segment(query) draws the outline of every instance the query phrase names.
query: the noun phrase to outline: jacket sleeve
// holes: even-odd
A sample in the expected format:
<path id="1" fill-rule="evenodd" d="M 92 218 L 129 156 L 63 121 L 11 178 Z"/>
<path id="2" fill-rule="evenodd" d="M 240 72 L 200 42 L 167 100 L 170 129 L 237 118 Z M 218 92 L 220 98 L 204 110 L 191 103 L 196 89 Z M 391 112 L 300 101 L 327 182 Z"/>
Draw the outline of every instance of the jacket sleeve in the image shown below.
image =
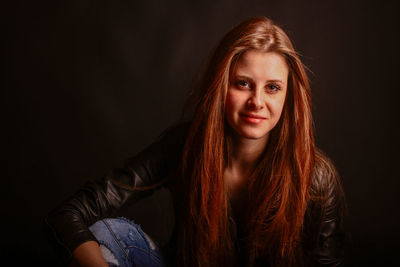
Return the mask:
<path id="1" fill-rule="evenodd" d="M 310 265 L 321 266 L 342 266 L 344 261 L 344 237 L 343 220 L 345 208 L 345 201 L 342 186 L 333 164 L 321 151 L 317 151 L 315 162 L 315 171 L 311 188 L 311 199 L 309 208 L 306 214 L 305 222 L 307 226 L 305 228 L 306 239 L 308 240 L 308 250 L 313 261 Z"/>
<path id="2" fill-rule="evenodd" d="M 135 201 L 143 197 L 152 193 L 151 187 L 155 186 L 163 181 L 172 170 L 176 169 L 179 161 L 181 150 L 183 146 L 187 124 L 182 124 L 171 128 L 162 135 L 158 140 L 136 156 L 127 160 L 125 164 L 124 168 L 112 170 L 106 177 L 96 181 L 89 181 L 73 195 L 50 213 L 45 219 L 44 224 L 44 229 L 47 235 L 61 252 L 63 258 L 69 258 L 76 247 L 87 241 L 97 241 L 88 228 L 92 224 L 100 219 L 113 216 L 121 206 Z"/>

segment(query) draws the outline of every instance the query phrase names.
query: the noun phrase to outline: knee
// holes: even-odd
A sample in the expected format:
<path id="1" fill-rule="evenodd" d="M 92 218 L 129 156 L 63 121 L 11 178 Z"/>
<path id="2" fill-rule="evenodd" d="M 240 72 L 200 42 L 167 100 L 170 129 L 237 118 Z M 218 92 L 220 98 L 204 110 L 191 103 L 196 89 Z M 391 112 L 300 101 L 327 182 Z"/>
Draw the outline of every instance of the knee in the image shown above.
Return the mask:
<path id="1" fill-rule="evenodd" d="M 128 246 L 136 245 L 141 247 L 145 246 L 152 250 L 156 250 L 157 246 L 153 240 L 142 230 L 140 226 L 129 220 L 122 217 L 118 218 L 108 218 L 98 221 L 89 228 L 94 235 L 100 243 L 104 240 L 110 242 L 109 238 L 114 239 Z"/>
<path id="2" fill-rule="evenodd" d="M 126 259 L 131 258 L 132 254 L 135 254 L 137 259 L 140 254 L 148 255 L 159 262 L 161 258 L 158 247 L 154 241 L 142 230 L 140 226 L 124 218 L 117 218 L 113 219 L 109 218 L 98 221 L 89 228 L 98 241 L 103 255 L 109 263 L 120 262 L 122 258 Z M 143 259 L 143 256 L 139 257 Z M 119 265 L 113 263 L 117 266 Z"/>
<path id="3" fill-rule="evenodd" d="M 102 254 L 107 263 L 111 266 L 120 266 L 120 261 L 114 253 L 110 248 L 105 245 L 107 244 L 100 244 L 99 247 Z"/>

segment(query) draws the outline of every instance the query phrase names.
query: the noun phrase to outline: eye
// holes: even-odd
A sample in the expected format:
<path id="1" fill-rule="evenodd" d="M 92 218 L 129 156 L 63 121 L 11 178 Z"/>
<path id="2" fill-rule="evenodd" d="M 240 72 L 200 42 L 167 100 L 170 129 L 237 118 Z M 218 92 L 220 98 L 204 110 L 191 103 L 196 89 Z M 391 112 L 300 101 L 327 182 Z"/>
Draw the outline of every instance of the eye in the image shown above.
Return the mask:
<path id="1" fill-rule="evenodd" d="M 278 84 L 272 83 L 270 84 L 269 84 L 266 86 L 267 90 L 268 91 L 274 93 L 280 90 L 281 90 L 281 88 Z"/>
<path id="2" fill-rule="evenodd" d="M 239 80 L 234 83 L 236 87 L 237 86 L 239 88 L 245 89 L 250 88 L 250 84 L 247 81 L 243 80 Z"/>

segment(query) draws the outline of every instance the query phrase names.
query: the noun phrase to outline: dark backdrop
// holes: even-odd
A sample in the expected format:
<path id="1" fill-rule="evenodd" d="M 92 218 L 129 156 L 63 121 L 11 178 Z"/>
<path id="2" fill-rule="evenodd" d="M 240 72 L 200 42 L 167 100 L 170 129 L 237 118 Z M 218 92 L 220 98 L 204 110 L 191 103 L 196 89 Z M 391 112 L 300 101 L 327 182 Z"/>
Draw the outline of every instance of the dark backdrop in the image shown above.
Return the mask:
<path id="1" fill-rule="evenodd" d="M 202 1 L 198 3 L 187 1 L 70 1 L 37 1 L 15 2 L 5 10 L 7 31 L 3 42 L 6 46 L 6 78 L 2 88 L 4 167 L 1 190 L 2 232 L 1 251 L 10 258 L 16 257 L 20 265 L 52 265 L 55 257 L 51 248 L 45 241 L 40 230 L 43 217 L 53 208 L 87 180 L 102 176 L 108 169 L 120 165 L 124 159 L 135 154 L 149 144 L 164 129 L 179 118 L 188 91 L 204 59 L 226 31 L 242 20 L 254 15 L 265 15 L 277 21 L 288 33 L 309 69 L 313 94 L 314 114 L 317 144 L 333 158 L 342 177 L 348 202 L 349 213 L 346 223 L 350 238 L 350 248 L 347 252 L 348 265 L 355 266 L 375 265 L 387 266 L 399 249 L 399 221 L 398 127 L 398 44 L 395 39 L 399 29 L 395 1 L 376 4 L 360 1 Z"/>

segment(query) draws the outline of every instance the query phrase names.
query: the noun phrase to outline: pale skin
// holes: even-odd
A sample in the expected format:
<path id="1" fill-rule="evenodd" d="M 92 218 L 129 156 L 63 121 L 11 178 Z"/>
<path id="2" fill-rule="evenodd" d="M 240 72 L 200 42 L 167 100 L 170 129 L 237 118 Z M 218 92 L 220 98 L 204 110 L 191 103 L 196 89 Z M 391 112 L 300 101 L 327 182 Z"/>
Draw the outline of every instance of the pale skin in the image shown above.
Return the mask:
<path id="1" fill-rule="evenodd" d="M 70 265 L 70 267 L 107 267 L 109 266 L 107 262 L 105 260 L 102 254 L 99 246 L 97 242 L 93 241 L 89 241 L 84 243 L 83 243 L 79 246 L 73 251 L 73 259 Z"/>
<path id="2" fill-rule="evenodd" d="M 224 174 L 224 178 L 230 192 L 231 201 L 234 207 L 236 203 L 240 203 L 242 190 L 262 153 L 268 141 L 269 133 L 275 126 L 279 120 L 284 106 L 287 89 L 288 75 L 289 71 L 285 59 L 277 53 L 269 52 L 267 53 L 251 50 L 246 52 L 242 55 L 231 73 L 230 82 L 227 94 L 225 115 L 229 125 L 233 130 L 233 145 L 230 165 L 225 167 Z"/>
<path id="3" fill-rule="evenodd" d="M 233 130 L 231 163 L 224 169 L 224 178 L 228 187 L 233 207 L 238 206 L 234 203 L 240 203 L 242 190 L 268 142 L 269 133 L 279 120 L 284 104 L 286 95 L 289 70 L 283 57 L 276 53 L 268 52 L 268 53 L 251 50 L 244 53 L 240 58 L 231 74 L 227 95 L 225 115 L 229 125 Z M 88 241 L 77 247 L 73 253 L 73 261 L 70 266 L 93 267 L 99 267 L 108 266 L 101 253 L 98 243 L 94 241 Z"/>

